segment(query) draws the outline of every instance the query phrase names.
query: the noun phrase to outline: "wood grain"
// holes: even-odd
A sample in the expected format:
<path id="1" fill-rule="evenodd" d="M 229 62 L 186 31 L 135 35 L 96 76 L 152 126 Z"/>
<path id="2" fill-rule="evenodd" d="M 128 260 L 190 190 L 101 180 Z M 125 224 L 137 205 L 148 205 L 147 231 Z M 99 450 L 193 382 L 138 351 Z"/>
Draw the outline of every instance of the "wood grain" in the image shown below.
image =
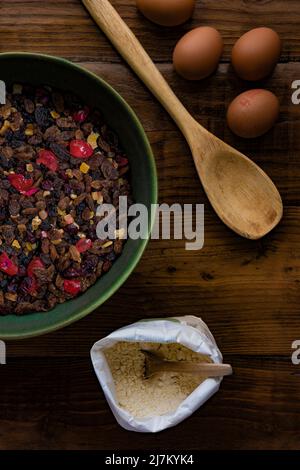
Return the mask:
<path id="1" fill-rule="evenodd" d="M 216 213 L 223 222 L 236 233 L 248 239 L 257 240 L 269 233 L 281 221 L 283 213 L 283 206 L 281 197 L 276 187 L 268 175 L 249 158 L 208 131 L 188 112 L 169 85 L 135 35 L 108 0 L 83 0 L 83 3 L 99 27 L 105 34 L 131 68 L 161 104 L 178 126 L 189 145 L 198 175 L 207 196 Z"/>
<path id="2" fill-rule="evenodd" d="M 206 239 L 204 249 L 200 253 L 186 252 L 182 241 L 151 241 L 142 260 L 131 277 L 114 297 L 87 318 L 74 325 L 56 333 L 27 341 L 8 343 L 9 356 L 72 356 L 76 350 L 76 354 L 85 357 L 94 342 L 114 329 L 141 318 L 193 314 L 201 316 L 210 326 L 225 357 L 230 354 L 291 356 L 291 342 L 300 337 L 299 311 L 300 295 L 300 275 L 299 208 L 288 208 L 282 223 L 274 232 L 261 241 L 253 242 L 232 236 L 231 232 L 220 223 L 216 224 L 215 216 L 212 212 L 206 216 Z"/>
<path id="3" fill-rule="evenodd" d="M 114 5 L 155 61 L 164 62 L 169 62 L 174 46 L 181 36 L 192 27 L 203 25 L 212 25 L 221 31 L 225 43 L 224 62 L 229 60 L 231 48 L 240 35 L 255 26 L 267 25 L 275 28 L 284 40 L 284 47 L 282 57 L 283 61 L 298 61 L 300 56 L 300 38 L 298 27 L 300 20 L 299 4 L 297 0 L 269 0 L 265 1 L 221 0 L 217 2 L 209 0 L 198 0 L 193 20 L 178 28 L 162 28 L 145 19 L 136 9 L 134 0 L 111 0 Z M 37 0 L 3 0 L 0 5 L 0 51 L 14 50 L 35 51 L 56 54 L 75 60 L 99 60 L 105 62 L 115 62 L 120 60 L 107 40 L 98 30 L 79 0 L 48 0 L 44 2 Z"/>
<path id="4" fill-rule="evenodd" d="M 227 106 L 236 95 L 246 89 L 247 85 L 236 77 L 229 65 L 225 64 L 219 67 L 218 73 L 209 79 L 202 82 L 190 83 L 186 87 L 186 82 L 175 74 L 171 64 L 158 64 L 159 68 L 180 99 L 194 117 L 208 129 L 226 142 L 252 158 L 267 172 L 277 185 L 286 204 L 299 204 L 300 196 L 298 181 L 300 168 L 297 162 L 297 153 L 300 148 L 300 107 L 291 103 L 292 92 L 291 83 L 300 77 L 300 63 L 295 64 L 279 64 L 272 78 L 261 84 L 277 94 L 281 103 L 281 114 L 275 130 L 257 139 L 245 140 L 234 136 L 224 123 Z M 130 70 L 124 65 L 82 62 L 82 65 L 107 80 L 124 96 L 140 118 L 152 145 L 159 170 L 161 194 L 163 198 L 172 197 L 170 187 L 174 188 L 173 194 L 193 198 L 192 202 L 203 201 L 203 191 L 199 184 L 188 147 L 184 140 L 167 114 Z M 187 179 L 194 186 L 192 191 L 186 184 Z"/>
<path id="5" fill-rule="evenodd" d="M 154 151 L 158 168 L 161 202 L 205 203 L 205 246 L 197 253 L 184 251 L 184 241 L 151 241 L 135 272 L 119 291 L 98 310 L 74 325 L 44 337 L 8 343 L 8 364 L 0 367 L 1 398 L 0 403 L 0 449 L 155 449 L 299 449 L 300 435 L 299 380 L 300 366 L 293 366 L 290 359 L 292 341 L 300 338 L 299 306 L 300 302 L 300 106 L 291 105 L 291 81 L 300 78 L 300 9 L 297 0 L 244 1 L 240 0 L 198 0 L 194 20 L 175 30 L 160 28 L 147 21 L 136 11 L 133 0 L 111 1 L 139 38 L 179 97 L 196 118 L 218 136 L 248 155 L 268 173 L 279 187 L 285 206 L 284 220 L 273 232 L 258 243 L 242 239 L 223 226 L 211 209 L 200 185 L 186 143 L 168 116 L 123 62 L 90 18 L 79 0 L 39 1 L 2 0 L 0 4 L 0 51 L 22 50 L 51 53 L 70 58 L 89 68 L 111 83 L 127 100 L 142 121 Z M 178 427 L 156 435 L 139 435 L 126 432 L 117 425 L 106 403 L 91 366 L 89 351 L 94 342 L 119 327 L 142 318 L 185 314 L 200 315 L 211 328 L 227 362 L 233 364 L 234 376 L 224 379 L 220 390 L 205 406 Z M 236 78 L 228 64 L 231 46 L 241 33 L 252 27 L 264 24 L 275 27 L 284 41 L 282 58 L 273 76 L 262 84 L 280 96 L 281 115 L 275 131 L 249 142 L 233 136 L 224 123 L 226 108 L 231 99 L 248 86 Z M 173 47 L 183 32 L 200 23 L 216 25 L 225 39 L 225 54 L 217 73 L 208 80 L 191 84 L 176 76 L 170 62 Z"/>
<path id="6" fill-rule="evenodd" d="M 299 428 L 299 382 L 300 378 L 291 374 L 290 364 L 275 357 L 271 359 L 245 357 L 232 359 L 235 365 L 235 374 L 223 380 L 221 391 L 208 402 L 188 420 L 183 423 L 176 429 L 171 429 L 155 435 L 132 434 L 119 427 L 108 407 L 97 382 L 88 359 L 68 358 L 52 359 L 24 359 L 12 360 L 7 368 L 6 381 L 15 383 L 12 400 L 10 389 L 4 388 L 0 402 L 1 424 L 0 444 L 2 449 L 22 448 L 31 449 L 79 449 L 84 450 L 96 448 L 121 450 L 140 449 L 172 450 L 201 449 L 241 449 L 246 448 L 267 449 L 281 449 L 298 448 L 300 435 Z M 296 400 L 290 401 L 292 395 Z M 180 438 L 177 433 L 180 428 Z"/>

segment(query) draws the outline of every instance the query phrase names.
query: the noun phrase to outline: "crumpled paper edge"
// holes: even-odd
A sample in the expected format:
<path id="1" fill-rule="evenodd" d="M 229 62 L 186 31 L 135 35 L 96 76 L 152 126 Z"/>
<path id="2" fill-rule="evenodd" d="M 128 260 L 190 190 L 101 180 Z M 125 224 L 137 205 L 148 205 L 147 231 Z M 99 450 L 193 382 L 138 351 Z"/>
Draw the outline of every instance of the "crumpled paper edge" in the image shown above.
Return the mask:
<path id="1" fill-rule="evenodd" d="M 136 418 L 119 406 L 116 398 L 114 381 L 103 351 L 105 349 L 120 341 L 141 342 L 179 343 L 196 352 L 209 355 L 213 362 L 222 363 L 222 354 L 218 348 L 213 336 L 207 326 L 201 319 L 194 316 L 185 316 L 185 317 L 145 320 L 126 326 L 115 331 L 106 337 L 96 342 L 91 349 L 91 358 L 95 372 L 110 407 L 118 423 L 124 428 L 131 431 L 155 433 L 176 425 L 191 415 L 211 397 L 219 389 L 222 378 L 208 378 L 197 387 L 179 406 L 175 411 L 159 416 L 144 418 Z"/>

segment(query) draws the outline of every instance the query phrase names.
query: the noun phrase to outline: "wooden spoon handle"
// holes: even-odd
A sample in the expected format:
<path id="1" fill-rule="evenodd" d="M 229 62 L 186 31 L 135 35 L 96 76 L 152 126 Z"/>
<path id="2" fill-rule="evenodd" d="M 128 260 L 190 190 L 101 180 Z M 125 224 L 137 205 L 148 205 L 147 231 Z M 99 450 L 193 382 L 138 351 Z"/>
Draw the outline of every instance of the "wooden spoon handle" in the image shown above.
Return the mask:
<path id="1" fill-rule="evenodd" d="M 178 125 L 184 135 L 187 137 L 191 131 L 191 127 L 196 124 L 199 132 L 199 125 L 188 112 L 173 92 L 136 37 L 119 15 L 108 0 L 82 0 L 85 6 L 98 25 L 114 45 L 119 52 L 144 83 L 160 102 Z M 203 127 L 203 133 L 207 131 Z"/>
<path id="2" fill-rule="evenodd" d="M 206 377 L 220 377 L 230 375 L 232 374 L 232 369 L 231 365 L 227 364 L 205 363 L 177 362 L 166 361 L 162 361 L 158 364 L 151 364 L 151 373 L 164 372 L 171 372 L 186 373 L 197 374 L 202 375 Z"/>

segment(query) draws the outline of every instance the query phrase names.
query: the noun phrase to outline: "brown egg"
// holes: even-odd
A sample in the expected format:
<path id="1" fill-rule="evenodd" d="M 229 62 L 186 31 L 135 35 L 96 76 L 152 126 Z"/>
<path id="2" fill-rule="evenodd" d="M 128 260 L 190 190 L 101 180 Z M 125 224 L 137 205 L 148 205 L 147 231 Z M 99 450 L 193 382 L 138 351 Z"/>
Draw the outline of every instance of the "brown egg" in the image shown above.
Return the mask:
<path id="1" fill-rule="evenodd" d="M 217 67 L 223 50 L 223 41 L 219 32 L 214 28 L 204 26 L 206 27 L 199 27 L 190 31 L 180 39 L 175 48 L 173 55 L 173 62 L 175 70 L 183 77 L 189 80 L 198 80 L 203 79 L 212 74 Z"/>
<path id="2" fill-rule="evenodd" d="M 278 118 L 279 112 L 279 102 L 276 96 L 268 90 L 260 89 L 252 89 L 241 94 L 234 99 L 228 108 L 227 117 L 228 127 L 238 136 L 246 138 L 254 138 L 262 135 L 272 128 Z"/>
<path id="3" fill-rule="evenodd" d="M 166 26 L 176 26 L 181 24 L 188 20 L 192 15 L 195 5 L 195 0 L 137 0 L 136 3 L 139 10 L 150 20 L 155 23 L 159 25 Z"/>
<path id="4" fill-rule="evenodd" d="M 244 34 L 235 44 L 232 51 L 232 65 L 239 76 L 244 80 L 255 81 L 263 79 L 271 73 L 279 59 L 281 51 L 281 42 L 277 33 L 272 29 L 264 27 L 253 29 Z"/>

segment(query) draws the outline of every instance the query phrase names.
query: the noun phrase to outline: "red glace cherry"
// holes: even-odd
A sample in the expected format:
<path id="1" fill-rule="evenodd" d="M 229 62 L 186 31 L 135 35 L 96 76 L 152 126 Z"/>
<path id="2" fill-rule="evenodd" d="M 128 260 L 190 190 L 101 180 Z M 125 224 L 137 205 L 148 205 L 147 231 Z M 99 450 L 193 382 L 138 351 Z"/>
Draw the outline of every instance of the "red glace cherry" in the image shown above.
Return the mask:
<path id="1" fill-rule="evenodd" d="M 86 105 L 83 109 L 76 111 L 73 115 L 73 120 L 78 123 L 80 123 L 84 122 L 87 118 L 89 114 L 89 109 Z"/>
<path id="2" fill-rule="evenodd" d="M 92 246 L 92 240 L 87 238 L 81 238 L 81 239 L 77 241 L 76 245 L 75 245 L 79 253 L 83 253 L 90 249 Z"/>
<path id="3" fill-rule="evenodd" d="M 58 168 L 58 160 L 56 156 L 52 151 L 42 149 L 39 153 L 36 161 L 38 164 L 42 164 L 52 171 L 56 172 Z"/>
<path id="4" fill-rule="evenodd" d="M 12 276 L 16 275 L 18 272 L 18 267 L 8 256 L 4 251 L 0 256 L 0 270 L 7 274 L 7 275 Z"/>
<path id="5" fill-rule="evenodd" d="M 45 266 L 43 262 L 40 258 L 36 257 L 32 259 L 27 268 L 27 273 L 29 277 L 35 277 L 35 272 L 34 272 L 36 268 L 41 269 L 45 268 Z"/>
<path id="6" fill-rule="evenodd" d="M 80 281 L 74 280 L 66 280 L 65 278 L 63 285 L 64 291 L 68 293 L 73 296 L 77 295 L 81 290 L 81 285 Z"/>
<path id="7" fill-rule="evenodd" d="M 80 158 L 85 159 L 90 157 L 93 153 L 93 149 L 89 143 L 83 140 L 72 140 L 70 143 L 70 151 L 71 155 L 75 158 Z"/>

